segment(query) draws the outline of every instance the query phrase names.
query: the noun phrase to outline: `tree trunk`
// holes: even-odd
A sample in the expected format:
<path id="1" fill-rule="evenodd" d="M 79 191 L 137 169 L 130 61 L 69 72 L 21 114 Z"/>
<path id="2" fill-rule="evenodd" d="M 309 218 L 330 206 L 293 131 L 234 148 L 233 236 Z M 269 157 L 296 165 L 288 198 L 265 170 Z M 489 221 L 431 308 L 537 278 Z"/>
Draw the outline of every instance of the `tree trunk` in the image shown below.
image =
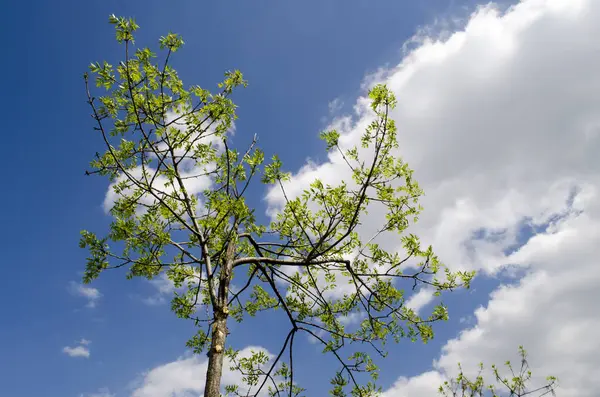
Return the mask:
<path id="1" fill-rule="evenodd" d="M 227 317 L 227 313 L 219 313 L 216 317 L 215 321 L 212 327 L 212 334 L 211 347 L 209 353 L 209 361 L 206 376 L 206 381 L 204 393 L 204 397 L 220 397 L 220 387 L 224 357 L 224 350 L 227 330 L 226 325 Z"/>
<path id="2" fill-rule="evenodd" d="M 217 299 L 217 307 L 213 307 L 215 320 L 212 326 L 212 336 L 209 354 L 209 360 L 204 393 L 204 397 L 220 397 L 221 380 L 223 367 L 225 344 L 227 333 L 227 328 L 229 287 L 232 275 L 232 268 L 236 246 L 235 241 L 229 241 L 227 248 L 225 259 L 225 264 L 221 269 L 219 280 Z M 237 228 L 237 221 L 234 227 Z"/>

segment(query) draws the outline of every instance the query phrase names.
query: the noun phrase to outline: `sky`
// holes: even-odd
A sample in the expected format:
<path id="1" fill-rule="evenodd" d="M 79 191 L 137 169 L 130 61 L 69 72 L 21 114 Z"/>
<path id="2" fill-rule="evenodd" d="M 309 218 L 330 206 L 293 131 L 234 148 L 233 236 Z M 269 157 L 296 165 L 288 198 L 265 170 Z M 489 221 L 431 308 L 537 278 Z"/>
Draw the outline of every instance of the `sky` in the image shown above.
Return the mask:
<path id="1" fill-rule="evenodd" d="M 534 374 L 559 376 L 561 397 L 592 397 L 600 388 L 600 343 L 596 333 L 600 325 L 600 247 L 600 161 L 600 2 L 593 0 L 535 0 L 479 4 L 475 1 L 430 0 L 420 2 L 378 1 L 314 1 L 160 2 L 156 1 L 46 2 L 38 1 L 2 3 L 4 48 L 2 108 L 5 168 L 0 207 L 3 283 L 0 299 L 0 394 L 13 396 L 132 397 L 177 397 L 201 394 L 206 359 L 186 352 L 185 341 L 194 329 L 169 311 L 168 301 L 173 287 L 163 280 L 126 280 L 122 271 L 107 272 L 90 286 L 80 284 L 87 252 L 78 248 L 79 230 L 105 231 L 110 221 L 102 206 L 109 187 L 104 179 L 84 176 L 89 161 L 102 147 L 89 116 L 82 76 L 91 61 L 118 59 L 120 52 L 106 18 L 111 14 L 135 17 L 140 27 L 138 43 L 153 44 L 169 30 L 182 34 L 186 43 L 174 62 L 184 82 L 214 88 L 226 69 L 241 69 L 250 85 L 234 95 L 239 108 L 235 137 L 258 135 L 266 154 L 278 153 L 293 176 L 289 190 L 298 193 L 316 176 L 335 182 L 344 172 L 340 159 L 327 153 L 317 134 L 325 128 L 337 127 L 346 146 L 358 141 L 371 116 L 365 109 L 367 87 L 385 82 L 399 98 L 392 116 L 399 127 L 399 149 L 425 191 L 423 215 L 411 231 L 433 246 L 440 259 L 451 268 L 479 271 L 471 290 L 444 294 L 441 299 L 450 308 L 450 321 L 435 326 L 436 338 L 426 345 L 404 341 L 391 347 L 380 378 L 386 397 L 435 396 L 438 384 L 453 374 L 459 361 L 469 372 L 481 361 L 490 364 L 516 358 L 518 345 L 526 346 Z M 309 387 L 309 395 L 325 395 L 333 362 L 321 356 L 318 347 L 307 342 L 300 353 L 298 379 Z M 240 349 L 277 349 L 273 341 L 285 338 L 276 322 L 256 318 L 232 331 L 231 343 Z M 257 191 L 255 201 L 264 214 L 282 204 L 277 192 Z M 420 308 L 426 312 L 438 300 L 424 293 L 419 296 Z M 226 373 L 227 381 L 236 381 L 236 374 Z"/>

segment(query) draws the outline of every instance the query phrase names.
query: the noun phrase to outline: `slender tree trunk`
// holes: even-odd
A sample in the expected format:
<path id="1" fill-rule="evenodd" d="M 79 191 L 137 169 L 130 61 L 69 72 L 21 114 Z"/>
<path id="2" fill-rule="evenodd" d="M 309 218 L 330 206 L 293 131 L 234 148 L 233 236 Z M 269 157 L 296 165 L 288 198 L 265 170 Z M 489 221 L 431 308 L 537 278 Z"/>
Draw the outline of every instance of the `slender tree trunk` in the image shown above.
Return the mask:
<path id="1" fill-rule="evenodd" d="M 224 357 L 224 350 L 227 327 L 226 329 L 227 314 L 222 313 L 217 316 L 212 328 L 212 332 L 211 349 L 209 355 L 209 360 L 206 378 L 204 397 L 220 397 L 220 387 Z"/>
<path id="2" fill-rule="evenodd" d="M 232 275 L 232 264 L 234 259 L 236 246 L 235 241 L 230 241 L 226 251 L 225 264 L 221 269 L 217 297 L 217 305 L 214 309 L 215 320 L 212 326 L 212 334 L 207 373 L 204 393 L 204 397 L 220 397 L 221 382 L 223 366 L 225 345 L 227 334 L 227 329 L 229 286 Z"/>

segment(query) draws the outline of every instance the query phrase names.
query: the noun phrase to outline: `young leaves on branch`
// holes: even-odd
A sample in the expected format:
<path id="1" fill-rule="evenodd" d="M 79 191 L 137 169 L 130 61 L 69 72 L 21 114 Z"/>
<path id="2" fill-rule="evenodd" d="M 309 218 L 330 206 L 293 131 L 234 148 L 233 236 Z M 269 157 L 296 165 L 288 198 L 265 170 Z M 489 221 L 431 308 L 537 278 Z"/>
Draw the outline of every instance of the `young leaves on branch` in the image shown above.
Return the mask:
<path id="1" fill-rule="evenodd" d="M 443 397 L 498 397 L 502 396 L 521 397 L 529 396 L 532 397 L 541 397 L 547 395 L 555 396 L 555 391 L 558 386 L 558 379 L 553 376 L 546 377 L 546 382 L 543 386 L 531 387 L 529 384 L 532 379 L 532 373 L 529 368 L 527 360 L 527 354 L 523 347 L 519 347 L 520 364 L 517 372 L 509 360 L 504 365 L 508 374 L 502 375 L 500 370 L 493 364 L 491 368 L 494 379 L 494 383 L 487 383 L 482 374 L 484 370 L 483 363 L 479 367 L 479 373 L 473 378 L 469 378 L 463 371 L 459 363 L 459 373 L 456 378 L 446 382 L 438 388 L 440 393 Z"/>

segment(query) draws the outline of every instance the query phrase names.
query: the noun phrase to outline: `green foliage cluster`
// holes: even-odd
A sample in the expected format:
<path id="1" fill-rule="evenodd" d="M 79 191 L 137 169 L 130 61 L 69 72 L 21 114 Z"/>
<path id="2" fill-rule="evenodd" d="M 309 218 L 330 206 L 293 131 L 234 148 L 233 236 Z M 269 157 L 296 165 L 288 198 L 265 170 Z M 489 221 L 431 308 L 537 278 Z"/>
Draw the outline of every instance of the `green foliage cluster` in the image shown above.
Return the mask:
<path id="1" fill-rule="evenodd" d="M 540 397 L 550 394 L 554 396 L 558 383 L 558 379 L 553 376 L 547 376 L 546 382 L 543 386 L 530 388 L 529 384 L 532 379 L 532 374 L 527 361 L 527 353 L 521 345 L 519 348 L 520 364 L 517 371 L 510 361 L 505 362 L 505 366 L 510 375 L 501 375 L 499 368 L 493 364 L 491 368 L 494 379 L 494 383 L 487 383 L 482 374 L 484 370 L 483 364 L 479 364 L 479 372 L 474 378 L 470 378 L 464 373 L 460 364 L 458 365 L 459 369 L 459 373 L 456 378 L 446 382 L 438 388 L 440 393 L 443 397 L 481 397 L 485 396 L 494 397 L 510 396 L 515 397 L 533 396 Z"/>

